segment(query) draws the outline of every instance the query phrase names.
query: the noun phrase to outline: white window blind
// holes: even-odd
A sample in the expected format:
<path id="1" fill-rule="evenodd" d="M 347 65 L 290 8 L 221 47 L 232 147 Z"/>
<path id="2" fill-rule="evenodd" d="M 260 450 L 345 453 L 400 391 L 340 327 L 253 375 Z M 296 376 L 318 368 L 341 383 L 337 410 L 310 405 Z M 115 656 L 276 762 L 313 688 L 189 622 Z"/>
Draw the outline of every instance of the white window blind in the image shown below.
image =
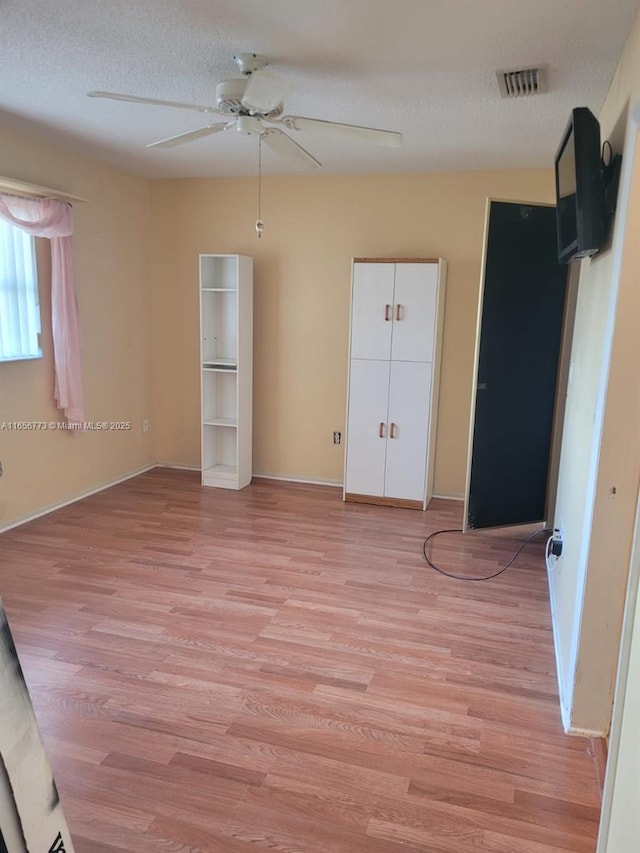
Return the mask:
<path id="1" fill-rule="evenodd" d="M 0 361 L 5 361 L 37 358 L 42 356 L 39 340 L 40 330 L 40 315 L 34 238 L 4 220 L 0 220 Z"/>

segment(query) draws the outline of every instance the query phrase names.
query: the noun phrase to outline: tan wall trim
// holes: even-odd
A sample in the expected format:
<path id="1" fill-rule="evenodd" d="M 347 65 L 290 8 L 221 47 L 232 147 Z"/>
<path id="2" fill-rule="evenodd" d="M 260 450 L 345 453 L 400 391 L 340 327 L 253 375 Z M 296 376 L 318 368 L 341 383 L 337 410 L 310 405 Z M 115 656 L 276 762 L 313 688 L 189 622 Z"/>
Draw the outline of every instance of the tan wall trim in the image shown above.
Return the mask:
<path id="1" fill-rule="evenodd" d="M 52 198 L 64 201 L 69 201 L 86 202 L 88 199 L 66 193 L 56 189 L 29 183 L 6 177 L 0 175 L 0 192 L 31 198 Z"/>
<path id="2" fill-rule="evenodd" d="M 432 263 L 437 264 L 441 260 L 438 258 L 395 258 L 391 257 L 379 258 L 372 258 L 362 257 L 360 258 L 353 258 L 353 263 Z"/>

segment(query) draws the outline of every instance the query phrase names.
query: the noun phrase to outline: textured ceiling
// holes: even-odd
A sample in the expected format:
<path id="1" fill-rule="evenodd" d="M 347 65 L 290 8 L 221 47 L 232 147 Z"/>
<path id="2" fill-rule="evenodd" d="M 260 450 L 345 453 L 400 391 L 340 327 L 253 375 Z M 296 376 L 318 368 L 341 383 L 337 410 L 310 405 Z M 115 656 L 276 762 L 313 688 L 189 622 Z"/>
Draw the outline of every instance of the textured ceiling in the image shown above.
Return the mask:
<path id="1" fill-rule="evenodd" d="M 98 89 L 212 105 L 216 82 L 238 76 L 233 54 L 255 51 L 270 58 L 270 70 L 291 85 L 284 112 L 401 131 L 405 142 L 397 150 L 296 132 L 295 138 L 323 162 L 323 172 L 387 172 L 549 166 L 571 108 L 584 105 L 599 111 L 633 19 L 639 0 L 179 0 L 0 0 L 0 125 L 27 119 L 55 139 L 132 172 L 152 177 L 188 177 L 254 174 L 257 166 L 257 138 L 226 132 L 173 149 L 145 149 L 144 144 L 207 124 L 197 112 L 86 98 L 87 91 Z M 498 92 L 494 70 L 540 64 L 548 67 L 549 93 L 529 98 L 502 100 Z M 272 151 L 264 151 L 263 166 L 266 173 L 288 172 Z"/>

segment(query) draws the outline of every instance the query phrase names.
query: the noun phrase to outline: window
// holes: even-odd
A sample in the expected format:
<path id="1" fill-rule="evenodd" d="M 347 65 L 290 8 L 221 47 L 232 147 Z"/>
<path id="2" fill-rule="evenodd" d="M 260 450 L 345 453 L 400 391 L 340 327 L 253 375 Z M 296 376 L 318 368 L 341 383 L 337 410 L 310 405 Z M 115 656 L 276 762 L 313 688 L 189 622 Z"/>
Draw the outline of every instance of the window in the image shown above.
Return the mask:
<path id="1" fill-rule="evenodd" d="M 0 361 L 22 360 L 43 357 L 40 345 L 40 314 L 34 237 L 0 219 Z"/>

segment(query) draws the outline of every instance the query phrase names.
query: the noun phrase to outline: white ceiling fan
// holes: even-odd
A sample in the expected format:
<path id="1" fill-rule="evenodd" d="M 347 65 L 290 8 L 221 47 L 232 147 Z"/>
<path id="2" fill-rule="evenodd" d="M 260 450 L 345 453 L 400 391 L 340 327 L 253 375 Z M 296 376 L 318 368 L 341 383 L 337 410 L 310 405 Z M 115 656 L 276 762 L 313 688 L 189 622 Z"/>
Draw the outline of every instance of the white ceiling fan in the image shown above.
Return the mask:
<path id="1" fill-rule="evenodd" d="M 285 160 L 292 168 L 303 171 L 321 166 L 320 162 L 280 127 L 284 127 L 291 131 L 312 131 L 346 139 L 353 139 L 385 146 L 399 146 L 402 141 L 402 134 L 397 132 L 292 115 L 283 115 L 283 98 L 289 87 L 286 83 L 266 71 L 267 59 L 252 53 L 242 53 L 233 57 L 243 77 L 221 82 L 216 87 L 215 106 L 207 106 L 101 91 L 88 92 L 89 97 L 115 100 L 193 110 L 207 114 L 227 117 L 226 121 L 210 123 L 201 128 L 176 135 L 148 144 L 147 148 L 163 147 L 168 148 L 234 128 L 239 133 L 259 136 L 262 142 Z"/>

